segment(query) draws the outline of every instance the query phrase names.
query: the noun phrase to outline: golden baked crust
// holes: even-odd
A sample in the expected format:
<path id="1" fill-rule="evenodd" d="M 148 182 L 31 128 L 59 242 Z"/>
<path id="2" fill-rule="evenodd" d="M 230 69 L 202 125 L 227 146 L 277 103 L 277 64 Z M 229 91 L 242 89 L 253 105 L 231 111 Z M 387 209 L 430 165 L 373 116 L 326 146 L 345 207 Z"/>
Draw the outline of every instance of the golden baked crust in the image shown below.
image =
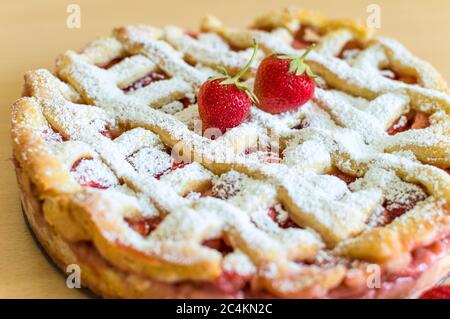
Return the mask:
<path id="1" fill-rule="evenodd" d="M 39 241 L 61 270 L 67 265 L 74 264 L 80 265 L 83 270 L 83 285 L 100 296 L 115 298 L 229 298 L 230 294 L 219 291 L 214 291 L 214 287 L 208 287 L 207 292 L 202 285 L 197 287 L 187 283 L 180 290 L 180 284 L 176 289 L 172 286 L 130 273 L 126 273 L 110 264 L 101 257 L 92 245 L 84 242 L 71 245 L 57 234 L 44 220 L 40 200 L 33 192 L 33 188 L 26 174 L 18 166 L 16 170 L 18 182 L 21 192 L 21 199 L 26 216 L 34 233 Z M 450 266 L 450 256 L 447 255 L 434 263 L 432 267 L 422 274 L 418 280 L 407 283 L 408 289 L 401 287 L 385 297 L 394 298 L 415 297 L 420 295 L 422 291 L 426 290 L 446 275 Z M 250 295 L 246 297 L 271 297 L 263 294 Z M 243 295 L 236 295 L 237 298 Z M 407 296 L 404 291 L 408 291 Z"/>
<path id="2" fill-rule="evenodd" d="M 111 37 L 96 40 L 80 54 L 69 51 L 58 57 L 56 77 L 46 70 L 29 71 L 25 77 L 25 96 L 14 103 L 12 113 L 12 139 L 23 203 L 32 227 L 51 256 L 61 264 L 78 263 L 82 267 L 84 283 L 102 296 L 127 297 L 234 297 L 247 296 L 304 297 L 338 297 L 342 296 L 385 297 L 409 296 L 432 284 L 449 270 L 447 240 L 450 233 L 450 177 L 446 171 L 450 166 L 450 102 L 445 81 L 428 63 L 417 58 L 394 40 L 376 37 L 362 25 L 346 20 L 331 20 L 311 13 L 288 10 L 271 13 L 256 20 L 254 29 L 244 30 L 226 27 L 214 17 L 206 17 L 202 24 L 203 35 L 189 36 L 175 26 L 161 29 L 141 25 L 117 28 Z M 301 45 L 309 41 L 300 31 L 302 25 L 318 31 L 312 38 L 319 46 L 307 60 L 319 78 L 314 100 L 299 110 L 281 117 L 268 115 L 254 107 L 249 121 L 214 140 L 198 135 L 193 127 L 197 106 L 192 101 L 198 88 L 217 65 L 223 65 L 231 75 L 244 65 L 254 37 L 260 44 L 259 60 L 274 51 L 297 52 L 291 45 L 296 38 Z M 426 250 L 434 259 L 420 277 L 408 286 L 392 285 L 391 291 L 368 289 L 366 269 L 372 262 L 381 267 L 384 280 L 397 276 L 414 262 L 416 250 Z M 278 138 L 283 157 L 276 163 L 266 162 L 267 151 L 248 152 L 274 136 Z M 186 162 L 182 168 L 154 171 L 167 160 L 163 151 L 168 148 Z M 401 216 L 384 223 L 373 219 L 387 203 L 403 210 Z M 417 118 L 410 129 L 391 136 L 385 132 L 407 116 Z M 86 176 L 76 171 L 80 163 L 102 180 L 102 185 L 85 183 Z M 171 77 L 146 86 L 137 84 L 144 76 L 163 73 Z M 297 228 L 287 228 L 267 214 L 267 210 L 286 215 Z M 205 244 L 216 239 L 224 240 L 234 250 L 229 254 Z M 154 218 L 158 219 L 157 229 L 141 234 L 139 229 Z M 180 101 L 188 96 L 190 105 L 175 112 L 167 106 L 182 108 Z M 338 171 L 354 180 L 347 185 L 336 177 Z M 249 86 L 255 73 L 254 65 L 246 75 Z M 152 168 L 137 160 L 152 159 Z M 420 115 L 427 124 L 419 127 Z M 112 137 L 114 130 L 120 131 L 121 135 Z"/>
<path id="3" fill-rule="evenodd" d="M 204 286 L 197 286 L 187 283 L 181 288 L 158 282 L 130 273 L 126 273 L 110 264 L 101 257 L 92 245 L 85 242 L 71 245 L 59 236 L 50 226 L 43 217 L 41 202 L 33 191 L 33 187 L 28 177 L 21 168 L 17 166 L 16 171 L 18 182 L 21 192 L 21 199 L 26 216 L 37 238 L 55 262 L 63 270 L 66 265 L 77 264 L 83 268 L 83 285 L 100 296 L 118 298 L 229 298 L 230 294 L 219 291 L 214 291 L 214 287 L 208 287 L 207 292 Z M 432 267 L 422 274 L 418 280 L 406 284 L 409 289 L 405 290 L 403 286 L 392 292 L 388 297 L 392 298 L 415 297 L 446 275 L 450 266 L 450 255 L 437 260 Z M 246 297 L 270 297 L 270 296 L 262 294 L 248 295 Z M 237 298 L 243 295 L 236 295 Z M 405 291 L 409 292 L 405 296 Z"/>

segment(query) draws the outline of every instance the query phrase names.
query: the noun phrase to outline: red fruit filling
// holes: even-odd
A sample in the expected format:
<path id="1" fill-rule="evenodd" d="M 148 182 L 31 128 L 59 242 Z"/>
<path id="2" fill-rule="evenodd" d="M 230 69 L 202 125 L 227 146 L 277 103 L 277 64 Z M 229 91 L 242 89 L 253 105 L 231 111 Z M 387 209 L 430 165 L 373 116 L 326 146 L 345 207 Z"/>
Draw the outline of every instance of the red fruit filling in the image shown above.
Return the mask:
<path id="1" fill-rule="evenodd" d="M 292 43 L 292 47 L 296 49 L 305 49 L 307 48 L 312 44 L 318 43 L 320 40 L 320 34 L 317 28 L 310 26 L 304 25 L 298 30 L 294 36 L 293 42 Z"/>
<path id="2" fill-rule="evenodd" d="M 152 83 L 167 79 L 169 79 L 167 75 L 161 72 L 152 72 L 137 80 L 128 86 L 122 89 L 126 93 L 134 91 L 145 87 L 151 84 Z"/>
<path id="3" fill-rule="evenodd" d="M 213 188 L 211 186 L 209 187 L 204 189 L 198 192 L 200 195 L 200 197 L 203 197 L 214 196 Z"/>
<path id="4" fill-rule="evenodd" d="M 196 31 L 185 31 L 185 34 L 194 39 L 198 39 L 198 37 L 200 33 Z"/>
<path id="5" fill-rule="evenodd" d="M 90 181 L 88 182 L 79 184 L 82 186 L 84 186 L 100 189 L 106 189 L 109 187 L 100 184 L 94 181 Z"/>
<path id="6" fill-rule="evenodd" d="M 124 58 L 125 57 L 119 57 L 117 58 L 116 58 L 106 63 L 98 65 L 100 67 L 106 69 L 108 69 L 117 64 L 121 62 Z"/>
<path id="7" fill-rule="evenodd" d="M 341 171 L 337 169 L 336 169 L 330 174 L 340 179 L 346 183 L 348 185 L 355 181 L 356 179 L 356 177 L 352 176 Z"/>
<path id="8" fill-rule="evenodd" d="M 243 155 L 248 156 L 252 155 L 252 159 L 256 159 L 261 162 L 264 163 L 280 163 L 283 158 L 283 154 L 275 145 L 272 150 L 271 147 L 265 148 L 267 149 L 260 150 L 259 151 L 257 147 L 251 147 L 247 148 L 244 150 Z"/>
<path id="9" fill-rule="evenodd" d="M 269 208 L 268 213 L 269 217 L 275 222 L 282 228 L 284 229 L 289 228 L 300 228 L 293 220 L 288 217 L 281 219 L 279 216 L 279 214 L 274 207 L 270 207 L 272 208 Z"/>
<path id="10" fill-rule="evenodd" d="M 427 127 L 430 126 L 430 123 L 428 115 L 424 113 L 420 112 L 416 112 L 415 117 L 414 115 L 414 120 L 411 126 L 411 129 L 422 129 Z"/>
<path id="11" fill-rule="evenodd" d="M 383 203 L 384 210 L 381 212 L 372 216 L 373 220 L 368 222 L 374 224 L 374 226 L 384 226 L 389 224 L 395 219 L 401 216 L 408 211 L 415 207 L 417 203 L 425 199 L 427 195 L 423 192 L 410 192 L 410 193 L 403 195 L 408 197 L 401 200 L 403 202 L 399 202 L 387 200 Z"/>
<path id="12" fill-rule="evenodd" d="M 301 120 L 298 124 L 292 127 L 292 129 L 296 129 L 299 130 L 309 127 L 309 123 L 305 120 Z"/>
<path id="13" fill-rule="evenodd" d="M 149 235 L 153 230 L 155 230 L 162 220 L 160 216 L 154 217 L 146 217 L 140 216 L 138 217 L 126 217 L 125 220 L 131 228 L 142 236 L 145 237 Z"/>
<path id="14" fill-rule="evenodd" d="M 225 292 L 230 293 L 236 293 L 244 288 L 251 278 L 251 276 L 244 276 L 233 271 L 223 270 L 220 276 L 216 279 L 215 284 L 219 289 Z M 204 246 L 214 249 L 220 252 L 224 256 L 234 251 L 234 248 L 227 243 L 223 237 L 207 240 L 203 242 Z"/>
<path id="15" fill-rule="evenodd" d="M 386 68 L 381 71 L 384 71 L 384 76 L 390 79 L 403 82 L 407 84 L 418 84 L 418 80 L 416 76 L 412 75 L 401 74 L 390 68 Z"/>
<path id="16" fill-rule="evenodd" d="M 410 210 L 420 201 L 424 200 L 427 196 L 422 193 L 409 193 L 407 199 L 404 203 L 392 202 L 388 200 L 387 199 L 383 205 L 386 209 L 388 212 L 390 216 L 394 218 L 399 217 L 405 213 L 406 212 Z"/>
<path id="17" fill-rule="evenodd" d="M 170 172 L 183 167 L 187 164 L 182 161 L 180 162 L 173 161 L 172 166 L 167 170 L 163 172 L 159 173 L 155 175 L 154 174 L 154 178 L 158 179 L 158 180 L 164 175 Z"/>
<path id="18" fill-rule="evenodd" d="M 63 136 L 58 132 L 49 127 L 43 130 L 42 133 L 44 140 L 48 142 L 62 142 L 65 140 Z"/>
<path id="19" fill-rule="evenodd" d="M 382 278 L 381 284 L 381 288 L 365 289 L 361 289 L 361 286 L 350 287 L 344 284 L 339 286 L 328 294 L 327 297 L 334 298 L 363 298 L 367 299 L 378 298 L 392 298 L 391 293 L 397 291 L 399 287 L 409 287 L 413 286 L 417 279 L 424 275 L 426 275 L 423 273 L 433 267 L 443 256 L 449 252 L 449 238 L 444 238 L 438 240 L 430 245 L 429 246 L 416 248 L 412 253 L 412 259 L 409 265 L 400 271 Z"/>
<path id="20" fill-rule="evenodd" d="M 118 137 L 123 133 L 123 130 L 117 127 L 112 127 L 106 126 L 105 129 L 100 131 L 100 134 L 112 140 L 113 140 Z"/>
<path id="21" fill-rule="evenodd" d="M 80 185 L 83 186 L 100 189 L 107 189 L 111 186 L 103 183 L 108 183 L 106 182 L 102 183 L 101 181 L 95 180 L 90 179 L 83 174 L 84 178 L 80 179 L 77 180 Z M 81 158 L 74 163 L 71 169 L 71 172 L 76 172 L 82 162 L 87 161 L 92 161 L 92 159 L 90 158 Z"/>
<path id="22" fill-rule="evenodd" d="M 225 238 L 219 237 L 221 238 L 217 238 L 206 240 L 202 243 L 202 245 L 212 249 L 214 249 L 220 252 L 224 256 L 234 251 L 234 248 L 227 243 L 224 239 Z"/>
<path id="23" fill-rule="evenodd" d="M 358 41 L 354 40 L 346 43 L 345 45 L 337 56 L 338 58 L 343 59 L 344 59 L 349 51 L 360 50 L 364 49 L 363 48 L 363 45 Z"/>
<path id="24" fill-rule="evenodd" d="M 428 115 L 422 112 L 415 112 L 413 111 L 397 120 L 392 126 L 387 129 L 387 133 L 390 135 L 394 135 L 401 132 L 406 131 L 410 129 L 420 129 L 428 127 L 430 124 Z"/>
<path id="25" fill-rule="evenodd" d="M 190 99 L 186 97 L 183 98 L 178 101 L 181 102 L 185 108 L 191 105 L 192 103 Z"/>
<path id="26" fill-rule="evenodd" d="M 235 293 L 245 288 L 245 287 L 250 280 L 252 276 L 244 276 L 232 271 L 223 271 L 221 275 L 217 278 L 215 283 L 218 288 L 223 291 L 227 293 Z"/>
<path id="27" fill-rule="evenodd" d="M 405 117 L 400 117 L 392 126 L 387 129 L 387 133 L 390 135 L 394 135 L 401 132 L 408 130 L 411 128 L 411 124 L 409 120 Z"/>

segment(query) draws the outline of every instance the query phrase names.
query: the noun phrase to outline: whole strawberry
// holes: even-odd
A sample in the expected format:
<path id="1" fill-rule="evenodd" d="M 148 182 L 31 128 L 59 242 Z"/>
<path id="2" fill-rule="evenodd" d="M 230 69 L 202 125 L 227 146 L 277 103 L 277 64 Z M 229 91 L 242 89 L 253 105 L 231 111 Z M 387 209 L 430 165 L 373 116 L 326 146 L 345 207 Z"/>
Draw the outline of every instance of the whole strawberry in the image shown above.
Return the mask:
<path id="1" fill-rule="evenodd" d="M 248 69 L 254 60 L 258 47 L 257 43 L 254 40 L 254 50 L 252 56 L 246 65 L 233 77 L 229 76 L 223 67 L 218 67 L 222 74 L 208 79 L 200 88 L 198 96 L 198 108 L 203 130 L 210 128 L 218 128 L 223 134 L 227 129 L 235 127 L 242 123 L 248 115 L 253 101 L 256 101 L 256 98 L 248 88 L 240 83 L 239 80 Z"/>
<path id="2" fill-rule="evenodd" d="M 267 57 L 262 61 L 258 68 L 254 84 L 254 92 L 259 101 L 259 108 L 267 112 L 275 114 L 298 108 L 304 104 L 313 97 L 315 88 L 314 74 L 304 60 L 309 53 L 315 46 L 311 45 L 302 56 L 287 55 L 281 54 L 274 54 Z"/>

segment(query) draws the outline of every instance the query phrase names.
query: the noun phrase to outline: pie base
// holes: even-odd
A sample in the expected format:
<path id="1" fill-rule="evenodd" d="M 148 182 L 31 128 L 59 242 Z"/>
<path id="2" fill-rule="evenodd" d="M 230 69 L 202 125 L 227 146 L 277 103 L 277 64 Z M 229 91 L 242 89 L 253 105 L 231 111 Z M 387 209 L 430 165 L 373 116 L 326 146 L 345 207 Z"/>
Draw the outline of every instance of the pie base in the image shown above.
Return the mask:
<path id="1" fill-rule="evenodd" d="M 34 186 L 22 168 L 16 166 L 16 173 L 20 191 L 20 196 L 25 215 L 34 234 L 47 253 L 59 268 L 64 271 L 69 264 L 78 264 L 82 270 L 82 285 L 100 296 L 112 298 L 239 298 L 271 298 L 272 296 L 265 294 L 257 294 L 240 292 L 235 294 L 225 293 L 213 285 L 209 284 L 184 283 L 170 284 L 161 282 L 123 271 L 106 261 L 90 243 L 69 243 L 56 233 L 44 218 L 41 201 L 38 196 Z M 416 279 L 408 281 L 395 281 L 390 289 L 376 294 L 376 298 L 414 298 L 433 286 L 450 272 L 450 254 L 446 253 Z M 369 295 L 364 293 L 357 296 L 363 298 Z"/>
<path id="2" fill-rule="evenodd" d="M 135 274 L 124 272 L 112 265 L 102 258 L 94 247 L 88 243 L 81 243 L 73 244 L 66 241 L 54 231 L 44 218 L 42 207 L 42 202 L 39 198 L 28 176 L 20 167 L 16 167 L 16 174 L 20 191 L 20 198 L 25 215 L 36 238 L 56 265 L 65 273 L 66 265 L 77 264 L 82 270 L 82 285 L 92 291 L 97 295 L 109 298 L 238 298 L 244 296 L 227 294 L 212 286 L 205 287 L 205 285 L 186 283 L 169 284 L 151 280 Z"/>

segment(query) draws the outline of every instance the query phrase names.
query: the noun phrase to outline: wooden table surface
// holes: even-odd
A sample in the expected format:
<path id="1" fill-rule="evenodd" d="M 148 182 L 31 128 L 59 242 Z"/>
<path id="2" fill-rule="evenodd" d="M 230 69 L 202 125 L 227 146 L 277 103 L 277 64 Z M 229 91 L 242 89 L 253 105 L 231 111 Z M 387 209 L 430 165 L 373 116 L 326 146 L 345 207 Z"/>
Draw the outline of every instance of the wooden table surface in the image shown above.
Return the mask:
<path id="1" fill-rule="evenodd" d="M 9 132 L 10 126 L 10 104 L 21 95 L 24 71 L 41 67 L 53 69 L 55 57 L 67 49 L 79 49 L 90 40 L 101 35 L 107 35 L 114 26 L 131 23 L 147 23 L 156 25 L 175 24 L 193 29 L 197 27 L 201 18 L 208 13 L 215 14 L 230 25 L 243 26 L 250 24 L 253 17 L 269 10 L 290 5 L 295 5 L 317 10 L 330 16 L 366 19 L 367 5 L 374 2 L 381 6 L 381 27 L 379 33 L 397 38 L 418 55 L 433 63 L 442 73 L 446 79 L 450 81 L 450 44 L 448 40 L 450 28 L 450 1 L 444 0 L 411 1 L 395 0 L 360 1 L 352 0 L 329 1 L 323 0 L 300 1 L 272 0 L 267 1 L 253 0 L 204 1 L 166 0 L 157 1 L 149 0 L 138 1 L 128 0 L 119 2 L 99 0 L 93 1 L 33 1 L 16 0 L 2 2 L 0 14 L 0 35 L 3 42 L 0 63 L 0 103 L 1 107 L 0 122 L 0 297 L 50 298 L 77 298 L 86 296 L 81 290 L 66 288 L 64 277 L 46 259 L 36 246 L 25 224 L 20 207 L 12 163 Z M 70 29 L 66 27 L 67 7 L 71 3 L 77 3 L 81 9 L 81 29 Z"/>

